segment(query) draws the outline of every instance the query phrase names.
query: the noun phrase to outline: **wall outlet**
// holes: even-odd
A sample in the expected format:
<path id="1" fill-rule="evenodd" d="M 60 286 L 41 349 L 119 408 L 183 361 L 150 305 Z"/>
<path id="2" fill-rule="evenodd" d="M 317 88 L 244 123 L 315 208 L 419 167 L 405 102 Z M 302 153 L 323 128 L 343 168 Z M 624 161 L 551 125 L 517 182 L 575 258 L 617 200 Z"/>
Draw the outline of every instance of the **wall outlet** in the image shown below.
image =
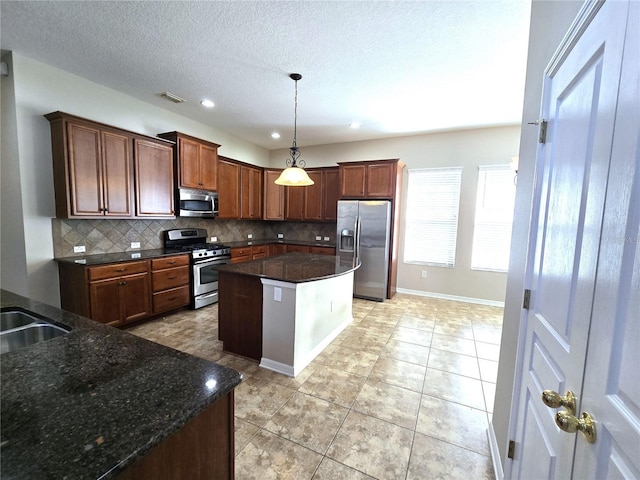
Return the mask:
<path id="1" fill-rule="evenodd" d="M 134 249 L 139 249 L 140 247 L 140 242 L 131 242 L 131 248 Z"/>
<path id="2" fill-rule="evenodd" d="M 211 236 L 210 239 L 211 242 L 217 242 L 218 240 L 219 239 L 215 236 Z"/>
<path id="3" fill-rule="evenodd" d="M 322 237 L 318 235 L 319 236 L 315 236 L 315 240 L 317 241 L 321 241 L 321 239 Z"/>
<path id="4" fill-rule="evenodd" d="M 139 258 L 141 258 L 141 253 L 132 253 L 131 256 L 132 259 Z"/>
<path id="5" fill-rule="evenodd" d="M 279 287 L 274 287 L 274 301 L 281 302 L 282 294 L 282 289 Z"/>
<path id="6" fill-rule="evenodd" d="M 76 253 L 82 253 L 86 252 L 86 249 L 84 245 L 79 245 L 81 246 L 74 246 L 73 250 L 75 254 Z"/>
<path id="7" fill-rule="evenodd" d="M 324 241 L 330 241 L 330 237 L 329 236 L 325 236 L 324 239 Z"/>
<path id="8" fill-rule="evenodd" d="M 251 233 L 247 235 L 248 240 L 249 239 L 252 239 L 253 237 L 253 233 L 252 235 Z"/>
<path id="9" fill-rule="evenodd" d="M 427 272 L 426 270 L 422 270 L 421 273 L 421 277 L 423 278 L 427 278 Z"/>
<path id="10" fill-rule="evenodd" d="M 284 234 L 280 233 L 278 233 L 277 236 L 278 239 L 282 239 L 284 238 Z"/>

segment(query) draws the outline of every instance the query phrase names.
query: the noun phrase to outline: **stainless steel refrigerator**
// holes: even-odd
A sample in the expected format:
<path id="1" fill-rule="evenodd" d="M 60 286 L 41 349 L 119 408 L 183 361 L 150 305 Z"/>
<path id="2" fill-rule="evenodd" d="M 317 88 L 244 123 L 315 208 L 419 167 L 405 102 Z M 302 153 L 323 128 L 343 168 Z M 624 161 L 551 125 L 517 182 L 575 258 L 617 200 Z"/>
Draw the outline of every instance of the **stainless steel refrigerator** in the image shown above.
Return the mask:
<path id="1" fill-rule="evenodd" d="M 360 261 L 361 267 L 355 271 L 354 286 L 354 296 L 371 300 L 384 301 L 387 295 L 390 254 L 391 226 L 391 216 L 392 210 L 390 201 L 365 200 L 342 200 L 338 202 L 337 215 L 337 255 L 341 257 L 341 261 Z"/>

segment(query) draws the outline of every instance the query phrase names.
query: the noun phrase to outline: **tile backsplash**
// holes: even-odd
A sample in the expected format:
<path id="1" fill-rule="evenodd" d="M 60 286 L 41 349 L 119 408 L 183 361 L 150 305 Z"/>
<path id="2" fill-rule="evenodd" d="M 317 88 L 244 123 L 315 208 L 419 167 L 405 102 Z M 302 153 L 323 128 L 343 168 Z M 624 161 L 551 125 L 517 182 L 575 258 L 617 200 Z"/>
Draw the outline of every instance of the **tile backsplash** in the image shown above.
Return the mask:
<path id="1" fill-rule="evenodd" d="M 55 257 L 83 256 L 92 254 L 113 253 L 131 250 L 131 242 L 140 242 L 140 249 L 149 249 L 162 248 L 162 232 L 169 229 L 180 228 L 205 228 L 209 237 L 216 236 L 221 243 L 247 240 L 248 234 L 252 234 L 254 240 L 269 239 L 276 240 L 279 233 L 284 234 L 284 240 L 307 241 L 315 241 L 316 236 L 330 237 L 329 245 L 335 243 L 336 223 L 317 223 L 295 222 L 195 219 L 178 217 L 174 219 L 160 220 L 80 220 L 52 219 L 52 232 Z M 85 245 L 86 253 L 74 253 L 74 246 Z"/>

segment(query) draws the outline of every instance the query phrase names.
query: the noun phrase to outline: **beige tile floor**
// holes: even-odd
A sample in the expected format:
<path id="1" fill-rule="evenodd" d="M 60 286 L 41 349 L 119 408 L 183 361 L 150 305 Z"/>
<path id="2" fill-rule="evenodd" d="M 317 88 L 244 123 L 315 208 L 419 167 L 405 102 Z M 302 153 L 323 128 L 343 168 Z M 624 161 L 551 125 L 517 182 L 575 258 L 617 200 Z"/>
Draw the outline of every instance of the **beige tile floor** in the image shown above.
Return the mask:
<path id="1" fill-rule="evenodd" d="M 129 332 L 192 354 L 209 359 L 241 371 L 245 378 L 236 390 L 236 479 L 385 479 L 494 479 L 486 433 L 493 406 L 502 318 L 502 308 L 398 294 L 393 300 L 380 303 L 355 299 L 353 309 L 354 321 L 295 379 L 262 369 L 255 363 L 223 352 L 217 337 L 217 305 L 194 311 L 184 311 L 130 328 Z"/>

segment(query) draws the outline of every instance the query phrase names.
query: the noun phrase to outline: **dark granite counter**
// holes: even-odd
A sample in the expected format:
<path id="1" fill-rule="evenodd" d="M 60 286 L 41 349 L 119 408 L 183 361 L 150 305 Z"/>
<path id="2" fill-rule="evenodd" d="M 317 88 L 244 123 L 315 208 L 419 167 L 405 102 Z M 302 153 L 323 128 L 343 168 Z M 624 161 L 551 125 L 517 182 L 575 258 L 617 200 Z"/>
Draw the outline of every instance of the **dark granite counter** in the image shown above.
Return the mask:
<path id="1" fill-rule="evenodd" d="M 318 241 L 302 241 L 292 240 L 276 239 L 278 240 L 270 239 L 260 239 L 258 240 L 247 240 L 232 242 L 224 242 L 225 245 L 231 247 L 245 247 L 255 245 L 281 244 L 288 245 L 298 245 L 320 247 L 336 248 L 335 243 Z"/>
<path id="2" fill-rule="evenodd" d="M 293 283 L 300 283 L 329 278 L 348 273 L 355 270 L 359 265 L 354 266 L 352 262 L 345 263 L 341 261 L 339 256 L 319 255 L 304 253 L 288 253 L 281 255 L 262 258 L 240 263 L 225 265 L 218 267 L 218 271 L 248 275 Z"/>
<path id="3" fill-rule="evenodd" d="M 95 254 L 82 256 L 62 257 L 54 258 L 54 261 L 60 262 L 75 263 L 91 266 L 112 263 L 149 259 L 172 255 L 185 254 L 189 252 L 172 249 L 152 249 L 100 254 Z"/>
<path id="4" fill-rule="evenodd" d="M 240 373 L 209 361 L 177 351 L 132 335 L 128 333 L 5 291 L 0 291 L 0 307 L 21 307 L 51 319 L 55 323 L 71 328 L 71 332 L 66 335 L 2 355 L 0 362 L 2 384 L 1 403 L 2 479 L 105 479 L 112 478 L 211 404 L 231 391 L 241 380 Z"/>

